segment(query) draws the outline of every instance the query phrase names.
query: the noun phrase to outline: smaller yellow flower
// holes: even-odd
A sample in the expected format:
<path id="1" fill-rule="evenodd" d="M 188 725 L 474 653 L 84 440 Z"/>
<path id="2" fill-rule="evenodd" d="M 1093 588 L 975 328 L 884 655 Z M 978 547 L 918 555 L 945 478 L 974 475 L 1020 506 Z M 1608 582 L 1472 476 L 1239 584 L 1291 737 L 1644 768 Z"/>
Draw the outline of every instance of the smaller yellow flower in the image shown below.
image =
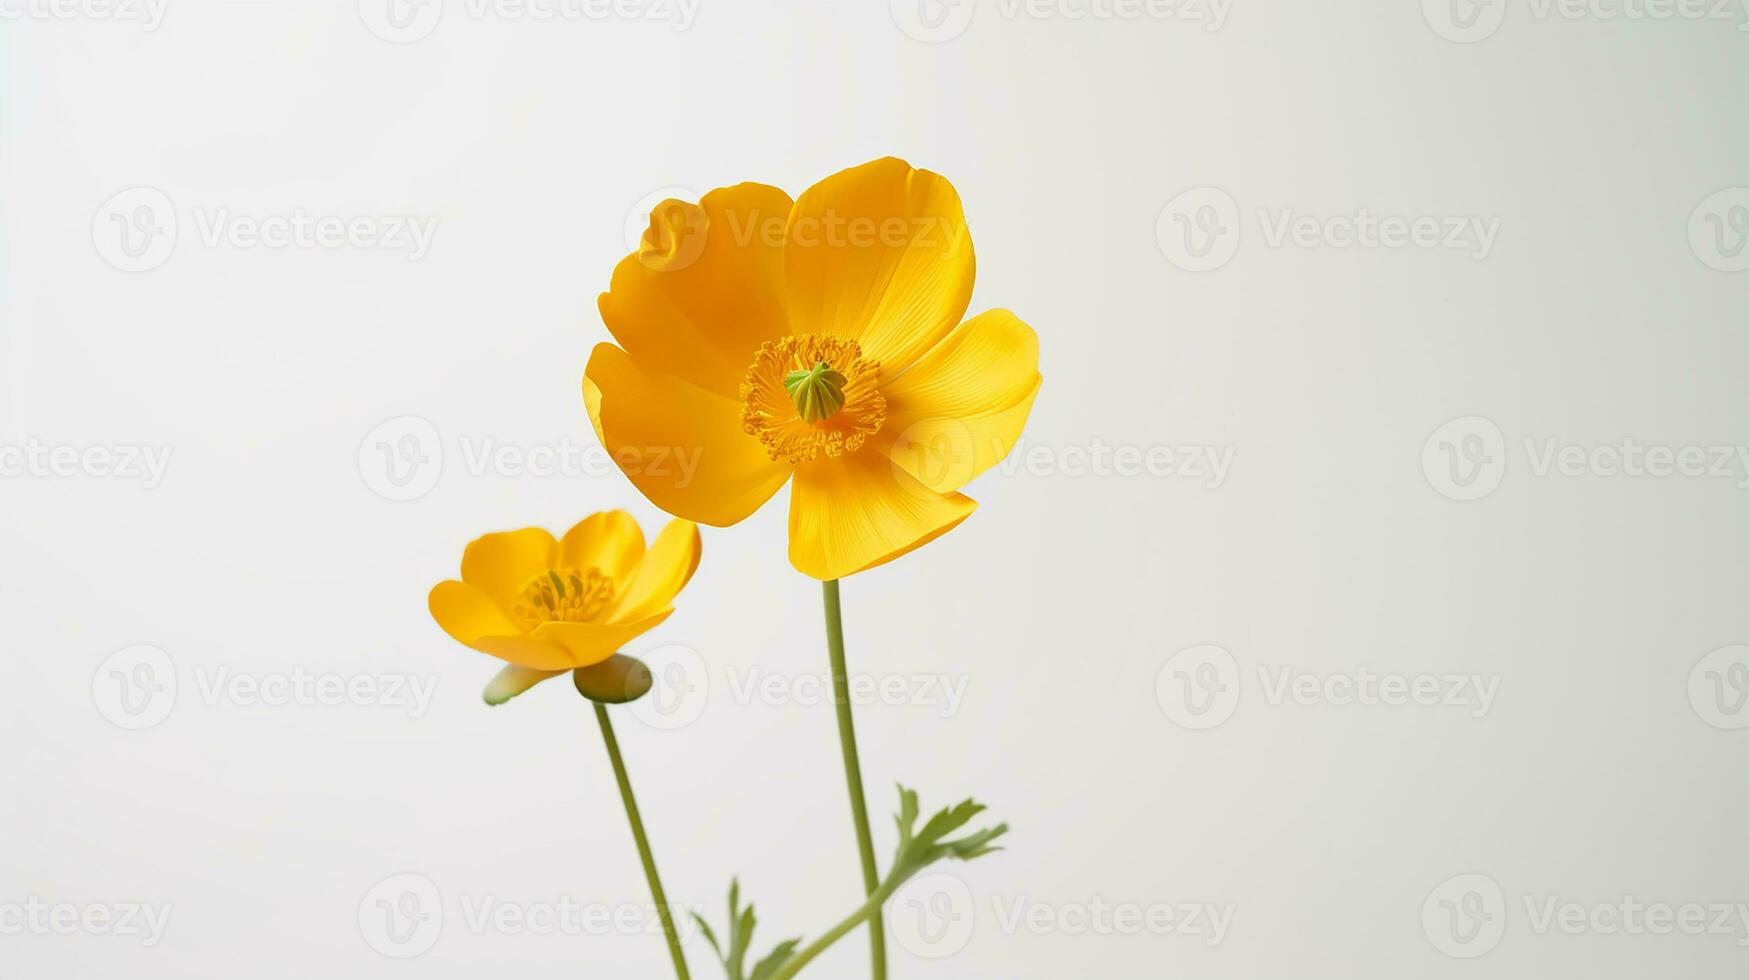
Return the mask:
<path id="1" fill-rule="evenodd" d="M 484 535 L 467 545 L 461 563 L 461 580 L 444 580 L 430 591 L 429 608 L 438 625 L 457 641 L 509 663 L 486 687 L 485 701 L 498 705 L 551 676 L 605 662 L 626 643 L 661 623 L 672 611 L 672 601 L 691 578 L 701 557 L 698 527 L 688 520 L 672 520 L 647 549 L 641 529 L 629 514 L 618 510 L 592 514 L 557 540 L 545 529 L 533 528 Z"/>

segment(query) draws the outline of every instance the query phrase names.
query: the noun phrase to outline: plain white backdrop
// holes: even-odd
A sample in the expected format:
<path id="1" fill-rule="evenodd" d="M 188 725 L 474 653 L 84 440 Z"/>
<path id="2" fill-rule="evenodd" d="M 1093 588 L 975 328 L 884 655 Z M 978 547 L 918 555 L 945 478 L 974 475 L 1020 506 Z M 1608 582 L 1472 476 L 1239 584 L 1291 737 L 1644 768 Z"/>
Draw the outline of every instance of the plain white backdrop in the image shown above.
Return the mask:
<path id="1" fill-rule="evenodd" d="M 908 889 L 890 910 L 895 977 L 1738 977 L 1749 960 L 1749 615 L 1745 615 L 1749 290 L 1749 36 L 1740 4 L 1038 0 L 557 4 L 0 0 L 0 197 L 4 226 L 0 377 L 0 977 L 664 976 L 669 969 L 590 712 L 562 682 L 492 710 L 478 698 L 496 663 L 445 638 L 424 605 L 473 535 L 626 506 L 653 532 L 661 516 L 595 453 L 578 386 L 589 348 L 606 337 L 594 301 L 654 201 L 753 178 L 797 192 L 832 171 L 890 153 L 949 176 L 961 193 L 980 259 L 973 310 L 1007 306 L 1039 330 L 1045 383 L 1020 451 L 969 489 L 982 509 L 940 542 L 844 584 L 850 664 L 895 694 L 858 707 L 863 757 L 883 860 L 899 780 L 937 806 L 974 794 L 1014 828 L 1005 851 Z M 817 585 L 788 568 L 782 498 L 740 527 L 706 532 L 703 565 L 671 621 L 639 641 L 673 696 L 617 717 L 671 898 L 720 918 L 732 875 L 759 905 L 761 944 L 824 929 L 858 901 L 859 883 L 829 703 Z M 866 976 L 860 933 L 803 975 Z M 694 940 L 693 975 L 720 975 Z"/>

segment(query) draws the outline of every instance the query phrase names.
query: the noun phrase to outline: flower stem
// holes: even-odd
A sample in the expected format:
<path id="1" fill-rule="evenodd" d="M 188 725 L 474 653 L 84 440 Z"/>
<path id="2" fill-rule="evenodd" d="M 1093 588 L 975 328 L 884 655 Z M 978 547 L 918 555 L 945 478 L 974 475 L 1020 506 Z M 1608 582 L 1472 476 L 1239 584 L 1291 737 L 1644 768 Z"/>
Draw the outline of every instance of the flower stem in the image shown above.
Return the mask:
<path id="1" fill-rule="evenodd" d="M 881 907 L 890 896 L 892 890 L 883 884 L 870 895 L 865 903 L 845 919 L 813 942 L 799 950 L 772 976 L 771 980 L 790 980 L 823 951 L 866 920 L 879 920 Z"/>
<path id="2" fill-rule="evenodd" d="M 664 932 L 677 977 L 681 980 L 691 980 L 680 945 L 671 910 L 662 887 L 653 856 L 629 780 L 626 768 L 605 705 L 595 701 L 593 706 L 615 775 L 643 868 Z"/>
<path id="3" fill-rule="evenodd" d="M 870 903 L 839 928 L 847 931 L 856 925 L 859 917 L 867 917 L 871 946 L 871 975 L 874 980 L 886 980 L 886 952 L 880 902 L 875 897 L 880 887 L 880 878 L 874 852 L 856 743 L 845 656 L 838 580 L 823 581 L 824 606 L 838 727 L 850 800 L 866 894 L 870 896 Z"/>

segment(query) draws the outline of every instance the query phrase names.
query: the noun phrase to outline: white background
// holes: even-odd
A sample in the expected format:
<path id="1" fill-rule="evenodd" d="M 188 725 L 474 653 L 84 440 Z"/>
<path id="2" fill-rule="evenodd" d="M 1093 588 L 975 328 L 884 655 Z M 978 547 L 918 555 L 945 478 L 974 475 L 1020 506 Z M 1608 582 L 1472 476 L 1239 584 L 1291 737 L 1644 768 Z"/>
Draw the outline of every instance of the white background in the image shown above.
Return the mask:
<path id="1" fill-rule="evenodd" d="M 0 130 L 4 255 L 0 485 L 0 905 L 169 903 L 162 939 L 0 928 L 0 977 L 382 976 L 663 977 L 669 967 L 655 932 L 531 936 L 467 923 L 479 903 L 639 905 L 646 893 L 590 713 L 562 681 L 495 710 L 478 700 L 496 662 L 452 643 L 428 618 L 424 597 L 476 534 L 628 506 L 653 534 L 660 516 L 615 472 L 535 476 L 470 463 L 470 447 L 594 447 L 578 389 L 588 349 L 606 336 L 593 304 L 653 196 L 756 178 L 796 192 L 837 169 L 890 153 L 944 174 L 959 187 L 980 255 L 974 308 L 1011 307 L 1040 332 L 1044 389 L 1015 464 L 972 485 L 980 512 L 938 543 L 844 584 L 851 667 L 876 676 L 964 683 L 964 703 L 861 706 L 863 757 L 884 861 L 896 780 L 919 788 L 928 807 L 974 794 L 1014 828 L 1006 849 L 894 904 L 894 977 L 1740 977 L 1749 925 L 1703 936 L 1538 926 L 1547 905 L 1749 903 L 1749 712 L 1738 696 L 1749 636 L 1744 516 L 1746 271 L 1748 34 L 1733 20 L 1613 16 L 1526 5 L 1246 2 L 1208 7 L 703 1 L 683 30 L 671 5 L 568 20 L 451 2 L 397 35 L 378 4 L 172 1 L 156 27 L 112 12 L 2 0 Z M 740 526 L 706 533 L 704 563 L 674 617 L 629 652 L 680 644 L 697 651 L 704 696 L 666 730 L 619 711 L 622 738 L 673 900 L 714 916 L 734 874 L 760 907 L 761 945 L 828 927 L 860 894 L 830 706 L 737 697 L 748 670 L 793 679 L 825 670 L 818 588 L 786 565 L 783 497 Z M 297 672 L 436 682 L 428 712 L 381 704 L 271 706 L 202 691 L 221 672 L 264 680 Z M 1285 668 L 1339 686 L 1363 668 L 1377 675 L 1493 678 L 1491 706 L 1339 704 L 1271 692 Z M 202 231 L 298 214 L 437 222 L 426 254 L 362 242 L 268 248 Z M 1490 249 L 1335 247 L 1343 228 L 1272 242 L 1282 216 L 1351 217 L 1498 222 Z M 368 942 L 374 885 L 402 872 L 430 879 L 443 925 L 428 953 L 396 961 Z M 164 650 L 178 688 L 159 725 L 119 727 L 110 655 L 141 643 Z M 177 225 L 154 269 L 127 273 L 112 195 L 140 186 Z M 1231 912 L 1225 935 L 1102 929 L 1099 907 L 1200 904 Z M 1091 456 L 1117 447 L 1231 450 L 1226 478 L 1093 468 Z M 27 463 L 30 446 L 169 451 L 161 480 Z M 1721 447 L 1726 475 L 1614 475 L 1607 447 Z M 373 445 L 415 429 L 425 433 L 429 493 L 401 502 Z M 1196 731 L 1175 672 L 1200 657 L 1226 673 L 1221 725 Z M 804 975 L 866 976 L 859 933 Z M 919 941 L 928 908 L 951 910 L 959 939 Z M 1224 230 L 1202 261 L 1186 255 L 1183 225 Z M 1540 466 L 1549 443 L 1584 448 L 1574 467 Z M 1441 898 L 1488 916 L 1481 926 L 1444 917 Z M 693 941 L 694 975 L 721 975 Z"/>

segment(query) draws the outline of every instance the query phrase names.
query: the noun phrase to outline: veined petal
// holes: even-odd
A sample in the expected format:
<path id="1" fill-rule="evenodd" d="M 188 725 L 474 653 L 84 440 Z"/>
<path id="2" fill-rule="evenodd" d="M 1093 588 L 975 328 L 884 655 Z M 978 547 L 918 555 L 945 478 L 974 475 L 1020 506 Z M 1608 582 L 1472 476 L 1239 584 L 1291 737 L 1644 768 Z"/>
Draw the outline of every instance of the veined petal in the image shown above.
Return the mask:
<path id="1" fill-rule="evenodd" d="M 595 348 L 585 372 L 584 393 L 592 423 L 605 448 L 631 481 L 652 502 L 671 514 L 714 526 L 726 526 L 744 519 L 774 494 L 789 476 L 789 465 L 772 461 L 759 441 L 742 430 L 741 405 L 639 363 L 618 347 L 603 343 Z"/>
<path id="2" fill-rule="evenodd" d="M 609 618 L 616 622 L 635 621 L 669 610 L 674 599 L 692 577 L 699 563 L 701 552 L 700 536 L 696 525 L 685 519 L 670 522 L 659 534 L 637 570 L 636 577 Z"/>
<path id="3" fill-rule="evenodd" d="M 783 247 L 791 200 L 784 190 L 752 182 L 708 192 L 697 205 L 668 199 L 657 206 L 638 250 L 621 261 L 614 271 L 609 291 L 601 295 L 598 305 L 605 324 L 614 337 L 635 358 L 724 397 L 733 399 L 760 342 L 788 334 L 783 288 Z"/>
<path id="4" fill-rule="evenodd" d="M 789 319 L 796 331 L 824 333 L 858 341 L 865 356 L 880 362 L 885 373 L 897 374 L 959 324 L 969 302 L 975 273 L 975 256 L 957 192 L 945 178 L 891 157 L 835 173 L 803 193 L 791 211 L 784 260 Z"/>
<path id="5" fill-rule="evenodd" d="M 484 701 L 490 705 L 499 705 L 520 694 L 542 681 L 569 672 L 563 669 L 550 671 L 530 669 L 513 664 L 503 668 L 488 684 L 483 693 Z"/>
<path id="6" fill-rule="evenodd" d="M 565 650 L 570 660 L 564 667 L 585 667 L 604 661 L 617 652 L 623 645 L 662 622 L 673 610 L 667 610 L 658 614 L 630 622 L 616 623 L 578 623 L 555 621 L 543 623 L 534 632 L 534 638 L 557 644 Z"/>
<path id="7" fill-rule="evenodd" d="M 1006 456 L 1017 443 L 1042 380 L 1038 370 L 1038 341 L 1035 331 L 1007 310 L 992 310 L 969 319 L 884 388 L 888 417 L 879 442 L 892 460 L 929 489 L 943 493 L 957 490 Z"/>
<path id="8" fill-rule="evenodd" d="M 881 453 L 866 450 L 835 458 L 823 458 L 798 467 L 791 498 L 789 556 L 794 568 L 821 581 L 839 578 L 888 562 L 946 533 L 970 515 L 977 503 L 960 494 L 936 494 L 896 467 Z"/>
<path id="9" fill-rule="evenodd" d="M 644 537 L 635 519 L 624 510 L 611 510 L 590 515 L 571 528 L 559 542 L 559 564 L 579 569 L 595 567 L 613 579 L 616 589 L 623 591 L 631 580 L 645 549 Z"/>
<path id="10" fill-rule="evenodd" d="M 461 580 L 477 587 L 488 596 L 507 608 L 510 600 L 535 576 L 551 568 L 558 543 L 548 531 L 538 528 L 525 528 L 520 530 L 488 534 L 474 540 L 465 549 L 461 567 Z"/>

